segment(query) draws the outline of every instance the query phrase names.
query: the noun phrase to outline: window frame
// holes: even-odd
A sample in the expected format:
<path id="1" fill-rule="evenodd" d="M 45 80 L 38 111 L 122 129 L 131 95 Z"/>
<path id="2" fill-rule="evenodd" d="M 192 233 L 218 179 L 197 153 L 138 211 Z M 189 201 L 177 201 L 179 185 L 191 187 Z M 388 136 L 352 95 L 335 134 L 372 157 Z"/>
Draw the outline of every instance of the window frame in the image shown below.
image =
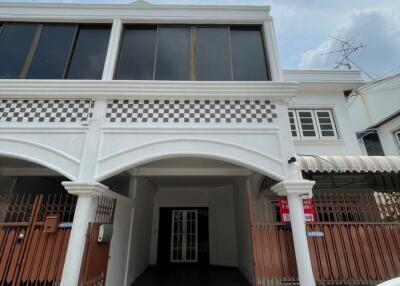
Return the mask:
<path id="1" fill-rule="evenodd" d="M 338 139 L 337 129 L 333 115 L 332 110 L 330 109 L 315 109 L 314 111 L 316 122 L 317 120 L 317 124 L 319 135 L 321 139 Z M 329 118 L 331 121 L 332 130 L 334 134 L 333 136 L 328 136 L 322 135 L 322 132 L 327 130 L 322 130 L 320 126 L 321 124 L 319 121 L 318 112 L 328 112 L 329 116 Z M 322 123 L 325 124 L 327 123 Z"/>
<path id="2" fill-rule="evenodd" d="M 339 134 L 337 123 L 336 124 L 334 113 L 332 108 L 289 108 L 288 113 L 290 129 L 291 136 L 293 139 L 304 140 L 336 140 L 340 139 Z M 303 136 L 303 129 L 301 125 L 299 112 L 310 112 L 311 114 L 312 124 L 314 128 L 316 135 L 314 136 Z M 322 131 L 320 127 L 320 123 L 317 114 L 319 112 L 328 112 L 332 127 L 333 128 L 334 136 L 323 136 Z M 292 130 L 292 125 L 290 122 L 290 111 L 294 115 L 295 129 L 297 136 L 293 136 L 292 134 L 293 128 Z M 309 131 L 308 129 L 304 131 Z"/>
<path id="3" fill-rule="evenodd" d="M 312 109 L 295 109 L 295 111 L 297 119 L 299 131 L 299 135 L 301 139 L 319 139 L 319 134 L 317 124 L 314 113 Z M 300 112 L 308 112 L 310 113 L 312 122 L 312 126 L 314 127 L 313 131 L 315 132 L 315 136 L 304 136 L 304 135 L 303 131 L 312 131 L 310 130 L 303 130 L 303 128 L 302 128 Z"/>
<path id="4" fill-rule="evenodd" d="M 395 138 L 396 143 L 397 141 L 397 146 L 400 150 L 400 129 L 398 129 L 394 131 L 393 134 Z"/>
<path id="5" fill-rule="evenodd" d="M 300 135 L 299 130 L 297 119 L 296 111 L 292 109 L 289 109 L 288 112 L 289 118 L 289 122 L 291 134 L 292 138 L 296 139 L 300 139 Z M 293 124 L 290 121 L 291 118 L 290 113 L 292 114 L 293 122 Z M 296 132 L 296 136 L 293 136 L 293 131 L 295 131 Z M 294 125 L 295 129 L 294 130 L 292 129 L 292 125 Z"/>
<path id="6" fill-rule="evenodd" d="M 30 79 L 27 76 L 38 46 L 44 26 L 47 25 L 71 25 L 75 27 L 74 35 L 69 48 L 69 52 L 67 58 L 63 71 L 64 71 L 62 77 L 57 79 L 48 79 L 51 80 L 68 80 L 67 77 L 75 50 L 80 28 L 85 26 L 96 27 L 108 27 L 110 31 L 110 35 L 108 39 L 108 46 L 111 35 L 112 27 L 112 23 L 95 23 L 63 22 L 50 22 L 52 21 L 44 22 L 26 21 L 22 22 L 12 21 L 5 21 L 0 23 L 0 38 L 4 29 L 8 23 L 13 24 L 17 23 L 22 24 L 32 24 L 37 26 L 32 42 L 30 46 L 29 51 L 24 61 L 20 74 L 14 79 Z M 107 46 L 106 53 L 107 54 L 108 47 Z M 86 80 L 83 77 L 82 80 Z M 36 78 L 31 80 L 37 80 Z M 104 61 L 103 67 L 105 63 Z"/>
<path id="7" fill-rule="evenodd" d="M 159 32 L 160 27 L 176 27 L 189 28 L 191 32 L 190 41 L 190 58 L 189 62 L 190 66 L 189 68 L 190 74 L 189 79 L 183 81 L 202 81 L 197 79 L 197 51 L 196 47 L 197 35 L 197 28 L 226 28 L 228 35 L 228 52 L 230 67 L 230 79 L 226 81 L 234 81 L 234 74 L 232 58 L 231 28 L 238 27 L 258 29 L 260 33 L 262 44 L 262 49 L 266 71 L 266 77 L 264 81 L 270 81 L 272 80 L 270 64 L 265 39 L 264 25 L 250 24 L 187 24 L 181 23 L 167 24 L 147 23 L 149 24 L 133 23 L 128 22 L 123 24 L 122 30 L 118 46 L 116 65 L 113 72 L 113 80 L 141 80 L 139 79 L 118 79 L 117 74 L 121 60 L 121 54 L 124 32 L 127 27 L 135 28 L 156 27 L 155 53 L 154 58 L 153 76 L 151 80 L 156 80 L 157 58 L 158 58 Z"/>

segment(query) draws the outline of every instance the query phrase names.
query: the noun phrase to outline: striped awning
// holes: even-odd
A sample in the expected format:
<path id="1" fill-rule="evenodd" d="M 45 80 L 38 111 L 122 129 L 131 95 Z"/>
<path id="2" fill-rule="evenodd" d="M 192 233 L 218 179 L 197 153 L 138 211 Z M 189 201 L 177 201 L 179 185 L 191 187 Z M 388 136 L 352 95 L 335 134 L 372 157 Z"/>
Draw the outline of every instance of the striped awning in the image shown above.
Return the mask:
<path id="1" fill-rule="evenodd" d="M 340 173 L 347 172 L 355 172 L 359 173 L 364 172 L 400 172 L 400 156 L 318 156 L 298 155 L 297 157 L 301 170 L 307 172 L 336 172 Z"/>

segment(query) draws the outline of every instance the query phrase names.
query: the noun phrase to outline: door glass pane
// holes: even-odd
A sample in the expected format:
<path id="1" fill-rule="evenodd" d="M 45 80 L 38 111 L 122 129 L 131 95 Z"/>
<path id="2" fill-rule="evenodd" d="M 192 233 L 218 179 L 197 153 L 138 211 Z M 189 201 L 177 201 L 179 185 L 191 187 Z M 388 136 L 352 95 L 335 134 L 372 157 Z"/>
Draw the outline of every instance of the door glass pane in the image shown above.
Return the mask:
<path id="1" fill-rule="evenodd" d="M 228 28 L 197 28 L 196 50 L 197 80 L 220 81 L 224 81 L 231 80 L 231 74 L 230 57 L 228 35 Z"/>
<path id="2" fill-rule="evenodd" d="M 7 23 L 4 28 L 2 33 L 0 36 L 0 78 L 19 78 L 21 72 L 26 59 L 31 47 L 34 36 L 37 29 L 37 25 L 33 24 L 13 24 Z"/>
<path id="3" fill-rule="evenodd" d="M 190 80 L 190 41 L 191 35 L 190 28 L 178 28 L 162 27 L 159 30 L 158 45 L 156 71 L 156 80 Z"/>
<path id="4" fill-rule="evenodd" d="M 231 36 L 231 43 L 234 80 L 245 81 L 262 81 L 267 80 L 267 72 L 262 35 L 260 29 L 244 28 L 236 28 L 231 28 L 230 38 Z"/>
<path id="5" fill-rule="evenodd" d="M 116 79 L 125 79 L 148 80 L 154 79 L 153 78 L 154 58 L 155 54 L 156 36 L 157 32 L 155 27 L 143 28 L 134 27 L 130 28 L 129 27 L 124 30 L 121 48 L 118 69 L 117 67 Z"/>
<path id="6" fill-rule="evenodd" d="M 75 27 L 74 25 L 45 25 L 42 30 L 36 50 L 26 77 L 32 79 L 62 79 L 68 58 L 69 51 L 70 51 L 74 35 Z"/>
<path id="7" fill-rule="evenodd" d="M 103 70 L 106 53 L 108 45 L 110 31 L 110 27 L 96 27 L 84 26 L 79 28 L 79 32 L 67 77 L 69 79 L 101 79 Z"/>

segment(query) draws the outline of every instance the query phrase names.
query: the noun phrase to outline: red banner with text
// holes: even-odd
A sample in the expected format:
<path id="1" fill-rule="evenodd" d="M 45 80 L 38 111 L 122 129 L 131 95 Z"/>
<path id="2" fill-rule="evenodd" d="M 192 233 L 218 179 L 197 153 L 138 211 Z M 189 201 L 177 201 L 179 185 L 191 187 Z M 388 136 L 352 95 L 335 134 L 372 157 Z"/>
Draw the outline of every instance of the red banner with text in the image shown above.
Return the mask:
<path id="1" fill-rule="evenodd" d="M 316 213 L 314 204 L 314 200 L 312 198 L 308 199 L 303 199 L 303 205 L 305 220 L 307 222 L 315 222 L 316 220 Z M 290 221 L 290 216 L 287 197 L 283 196 L 279 196 L 279 202 L 280 218 L 282 223 L 289 223 Z"/>

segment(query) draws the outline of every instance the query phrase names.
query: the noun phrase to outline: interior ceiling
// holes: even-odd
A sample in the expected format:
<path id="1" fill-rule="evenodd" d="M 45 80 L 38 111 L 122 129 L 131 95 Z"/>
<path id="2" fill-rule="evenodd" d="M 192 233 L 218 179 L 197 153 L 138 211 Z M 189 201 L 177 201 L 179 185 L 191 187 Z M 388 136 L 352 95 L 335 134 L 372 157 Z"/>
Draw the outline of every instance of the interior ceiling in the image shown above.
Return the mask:
<path id="1" fill-rule="evenodd" d="M 0 168 L 45 168 L 37 164 L 27 161 L 12 158 L 4 157 L 0 157 Z"/>
<path id="2" fill-rule="evenodd" d="M 227 168 L 231 169 L 233 168 L 237 169 L 243 167 L 230 163 L 219 160 L 203 158 L 190 157 L 178 157 L 180 158 L 163 159 L 152 162 L 139 166 L 139 168 Z"/>
<path id="3" fill-rule="evenodd" d="M 189 176 L 181 177 L 176 177 L 164 176 L 162 177 L 149 177 L 148 179 L 159 188 L 197 188 L 218 187 L 225 186 L 233 184 L 235 177 L 198 177 L 200 176 L 193 177 Z"/>

